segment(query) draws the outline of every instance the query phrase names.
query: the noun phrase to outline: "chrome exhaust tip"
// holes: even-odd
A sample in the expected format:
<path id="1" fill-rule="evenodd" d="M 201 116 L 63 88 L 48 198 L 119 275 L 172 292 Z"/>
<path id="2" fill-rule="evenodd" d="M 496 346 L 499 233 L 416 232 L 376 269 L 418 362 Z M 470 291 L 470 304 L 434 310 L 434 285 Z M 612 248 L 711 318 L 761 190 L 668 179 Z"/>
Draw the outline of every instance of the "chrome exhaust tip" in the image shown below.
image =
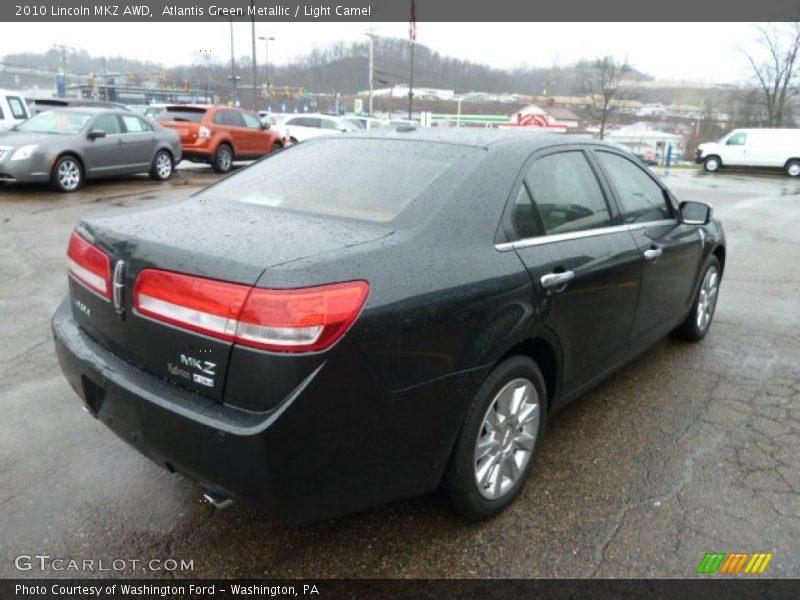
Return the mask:
<path id="1" fill-rule="evenodd" d="M 204 491 L 203 497 L 204 501 L 213 505 L 217 509 L 221 510 L 227 508 L 233 504 L 234 500 L 230 498 L 217 493 L 212 491 Z"/>

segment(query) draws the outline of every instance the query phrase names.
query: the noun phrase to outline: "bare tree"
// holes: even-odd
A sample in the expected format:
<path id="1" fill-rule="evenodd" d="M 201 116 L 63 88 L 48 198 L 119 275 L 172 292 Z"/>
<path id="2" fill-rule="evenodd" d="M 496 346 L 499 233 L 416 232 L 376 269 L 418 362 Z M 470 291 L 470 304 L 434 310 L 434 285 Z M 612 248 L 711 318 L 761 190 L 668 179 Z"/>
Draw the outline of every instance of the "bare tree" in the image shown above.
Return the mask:
<path id="1" fill-rule="evenodd" d="M 786 115 L 787 100 L 798 92 L 793 84 L 796 76 L 798 53 L 800 49 L 800 24 L 794 23 L 791 27 L 778 29 L 771 25 L 757 27 L 760 35 L 759 44 L 766 52 L 763 60 L 746 51 L 742 50 L 754 72 L 767 114 L 767 127 L 780 127 L 784 122 Z"/>
<path id="2" fill-rule="evenodd" d="M 623 85 L 623 81 L 631 69 L 626 59 L 620 62 L 609 56 L 595 59 L 590 69 L 583 70 L 581 80 L 583 92 L 589 97 L 590 103 L 588 107 L 588 111 L 592 117 L 599 120 L 600 124 L 599 138 L 604 139 L 606 126 L 610 117 L 619 107 L 622 101 L 627 99 L 629 90 Z"/>

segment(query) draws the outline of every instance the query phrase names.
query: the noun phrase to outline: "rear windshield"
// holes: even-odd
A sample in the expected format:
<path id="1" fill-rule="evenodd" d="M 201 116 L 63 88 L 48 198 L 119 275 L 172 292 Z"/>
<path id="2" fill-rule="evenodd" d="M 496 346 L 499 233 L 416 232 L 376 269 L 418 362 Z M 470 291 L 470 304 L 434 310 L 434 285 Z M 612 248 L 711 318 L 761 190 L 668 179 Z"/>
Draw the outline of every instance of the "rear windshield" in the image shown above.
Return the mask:
<path id="1" fill-rule="evenodd" d="M 412 141 L 375 139 L 351 139 L 331 137 L 297 146 L 269 157 L 197 194 L 204 200 L 223 199 L 308 213 L 378 222 L 392 221 L 397 217 L 450 169 L 464 164 L 481 153 L 478 149 L 470 147 Z"/>
<path id="2" fill-rule="evenodd" d="M 206 110 L 189 110 L 181 108 L 168 108 L 158 114 L 158 120 L 185 121 L 199 123 L 205 114 Z"/>

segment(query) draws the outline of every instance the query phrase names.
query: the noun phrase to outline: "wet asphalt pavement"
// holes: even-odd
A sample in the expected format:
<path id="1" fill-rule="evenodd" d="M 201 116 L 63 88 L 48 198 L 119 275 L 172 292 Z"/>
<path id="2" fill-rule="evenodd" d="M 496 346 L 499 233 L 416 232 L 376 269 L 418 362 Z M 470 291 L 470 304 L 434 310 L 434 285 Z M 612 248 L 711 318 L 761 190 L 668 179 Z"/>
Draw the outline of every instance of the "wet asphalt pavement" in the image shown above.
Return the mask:
<path id="1" fill-rule="evenodd" d="M 712 202 L 728 236 L 728 256 L 716 316 L 708 337 L 695 346 L 666 339 L 552 419 L 536 470 L 517 504 L 494 521 L 475 525 L 458 520 L 435 494 L 329 521 L 289 527 L 240 505 L 221 512 L 202 502 L 198 486 L 146 460 L 86 413 L 58 369 L 48 321 L 66 291 L 65 248 L 71 228 L 83 216 L 106 210 L 124 211 L 187 196 L 215 178 L 207 169 L 183 170 L 169 183 L 152 183 L 146 177 L 89 184 L 77 194 L 61 195 L 40 187 L 0 189 L 0 525 L 0 577 L 93 576 L 91 572 L 18 571 L 13 564 L 17 555 L 49 554 L 52 558 L 142 561 L 136 568 L 96 573 L 103 576 L 230 577 L 691 577 L 706 552 L 774 552 L 766 574 L 773 577 L 800 577 L 800 182 L 780 176 L 676 171 L 666 179 L 679 198 Z M 141 570 L 143 562 L 168 559 L 193 560 L 193 571 Z"/>

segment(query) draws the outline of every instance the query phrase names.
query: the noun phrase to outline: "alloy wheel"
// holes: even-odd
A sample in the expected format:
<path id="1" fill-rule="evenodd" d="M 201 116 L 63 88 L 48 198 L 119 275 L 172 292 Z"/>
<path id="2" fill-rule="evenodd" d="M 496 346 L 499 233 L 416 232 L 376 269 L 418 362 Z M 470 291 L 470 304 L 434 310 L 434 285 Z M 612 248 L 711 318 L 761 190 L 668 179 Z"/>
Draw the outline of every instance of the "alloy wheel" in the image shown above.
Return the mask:
<path id="1" fill-rule="evenodd" d="M 489 500 L 496 500 L 508 494 L 519 482 L 532 456 L 538 434 L 540 414 L 540 401 L 536 389 L 530 380 L 518 377 L 505 385 L 495 396 L 485 415 L 475 444 L 474 457 L 474 476 L 476 485 L 480 495 Z"/>
<path id="2" fill-rule="evenodd" d="M 169 156 L 165 153 L 160 153 L 156 161 L 156 169 L 158 176 L 162 179 L 167 179 L 171 175 L 172 169 L 172 163 Z"/>
<path id="3" fill-rule="evenodd" d="M 219 163 L 220 166 L 223 171 L 227 171 L 231 166 L 232 161 L 231 158 L 231 154 L 230 150 L 226 147 L 222 147 L 219 151 L 220 152 Z"/>
<path id="4" fill-rule="evenodd" d="M 64 190 L 71 191 L 75 190 L 79 186 L 81 177 L 80 168 L 76 161 L 72 159 L 66 159 L 61 161 L 58 168 L 57 175 L 59 183 Z"/>
<path id="5" fill-rule="evenodd" d="M 708 328 L 713 316 L 717 299 L 719 279 L 717 268 L 712 265 L 707 271 L 702 284 L 699 295 L 696 310 L 696 320 L 698 329 L 703 332 Z"/>

